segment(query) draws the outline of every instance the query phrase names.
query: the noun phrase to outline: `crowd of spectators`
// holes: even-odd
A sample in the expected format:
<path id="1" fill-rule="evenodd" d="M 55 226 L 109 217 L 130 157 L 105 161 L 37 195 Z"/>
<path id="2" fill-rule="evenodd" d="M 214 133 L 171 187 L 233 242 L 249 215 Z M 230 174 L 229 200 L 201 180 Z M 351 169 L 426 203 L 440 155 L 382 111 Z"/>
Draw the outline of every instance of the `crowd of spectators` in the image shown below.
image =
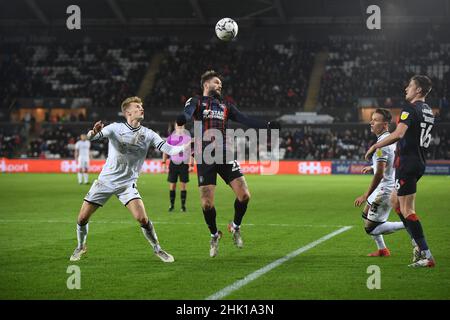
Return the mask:
<path id="1" fill-rule="evenodd" d="M 319 98 L 320 103 L 323 108 L 340 108 L 349 107 L 353 109 L 357 107 L 359 98 L 366 97 L 378 98 L 380 107 L 402 106 L 404 102 L 404 89 L 410 77 L 415 74 L 426 74 L 432 79 L 433 89 L 427 99 L 435 106 L 440 106 L 446 117 L 448 113 L 448 98 L 450 94 L 450 43 L 440 43 L 429 40 L 418 42 L 368 41 L 355 41 L 333 40 L 328 45 L 329 58 L 322 79 Z"/>
<path id="2" fill-rule="evenodd" d="M 12 132 L 6 132 L 0 128 L 0 158 L 4 157 L 11 158 L 15 156 L 23 144 L 25 137 L 18 127 L 17 130 L 13 130 Z"/>
<path id="3" fill-rule="evenodd" d="M 60 126 L 44 128 L 40 134 L 39 137 L 30 141 L 27 151 L 27 157 L 34 158 L 40 158 L 45 159 L 51 158 L 71 158 L 73 155 L 73 150 L 71 150 L 70 146 L 75 144 L 77 136 L 70 130 L 61 125 Z"/>
<path id="4" fill-rule="evenodd" d="M 360 127 L 352 129 L 338 130 L 326 127 L 321 128 L 306 126 L 302 129 L 288 130 L 283 130 L 280 139 L 280 154 L 283 160 L 295 159 L 319 161 L 324 160 L 363 160 L 366 150 L 377 140 L 367 127 Z M 44 129 L 39 137 L 31 141 L 28 147 L 27 156 L 31 158 L 73 158 L 74 150 L 74 145 L 80 135 L 60 125 L 58 126 L 50 126 Z M 427 153 L 427 159 L 445 159 L 450 160 L 450 132 L 446 129 L 439 129 L 434 132 L 432 141 Z M 91 154 L 93 159 L 106 159 L 108 148 L 108 139 L 103 139 L 91 143 Z M 21 136 L 13 135 L 5 138 L 0 133 L 1 148 L 2 155 L 10 147 L 20 144 Z M 161 152 L 152 148 L 148 152 L 147 158 L 161 158 Z M 9 143 L 4 149 L 3 144 L 4 138 Z M 163 137 L 168 134 L 160 133 Z"/>
<path id="5" fill-rule="evenodd" d="M 301 110 L 305 100 L 308 82 L 316 53 L 327 47 L 329 54 L 319 93 L 319 102 L 323 109 L 334 109 L 334 116 L 337 121 L 353 122 L 358 120 L 356 108 L 361 97 L 372 97 L 378 100 L 380 108 L 402 106 L 404 87 L 409 76 L 418 73 L 428 74 L 433 79 L 433 89 L 429 97 L 432 105 L 440 108 L 437 123 L 450 121 L 449 103 L 450 81 L 450 44 L 430 41 L 410 42 L 330 40 L 326 45 L 313 42 L 284 43 L 275 45 L 261 44 L 256 47 L 220 42 L 210 44 L 127 41 L 120 43 L 49 43 L 25 46 L 21 44 L 0 44 L 0 104 L 9 107 L 16 97 L 58 97 L 62 98 L 85 97 L 93 99 L 93 109 L 89 110 L 87 115 L 74 113 L 53 121 L 45 115 L 46 123 L 60 123 L 60 126 L 50 126 L 39 133 L 33 131 L 36 121 L 30 114 L 26 114 L 22 122 L 28 132 L 38 136 L 28 145 L 26 156 L 37 158 L 73 158 L 73 148 L 79 134 L 64 127 L 67 122 L 97 119 L 102 116 L 101 108 L 117 108 L 124 97 L 136 94 L 154 53 L 163 52 L 163 59 L 155 76 L 151 93 L 145 99 L 146 105 L 156 109 L 179 109 L 190 96 L 200 93 L 200 75 L 207 70 L 214 69 L 223 75 L 223 99 L 234 102 L 244 110 L 277 109 L 288 112 Z M 361 159 L 373 138 L 368 129 L 340 131 L 307 127 L 301 130 L 283 132 L 281 147 L 285 150 L 284 159 Z M 24 134 L 0 134 L 0 156 L 18 156 L 19 147 L 26 138 Z M 431 159 L 450 159 L 448 152 L 449 143 L 446 131 L 438 131 L 429 151 Z M 105 158 L 107 153 L 107 141 L 93 143 L 93 158 Z M 150 150 L 149 157 L 159 157 L 158 151 Z"/>
<path id="6" fill-rule="evenodd" d="M 256 47 L 237 43 L 169 43 L 152 39 L 152 42 L 143 40 L 139 41 L 65 43 L 56 42 L 27 45 L 15 43 L 0 43 L 0 102 L 2 106 L 10 106 L 17 97 L 41 98 L 45 97 L 66 98 L 91 98 L 93 109 L 89 111 L 89 116 L 104 108 L 116 108 L 125 97 L 136 94 L 155 52 L 164 52 L 164 57 L 154 80 L 152 90 L 145 100 L 146 104 L 158 110 L 180 108 L 190 96 L 201 93 L 199 81 L 201 74 L 208 69 L 214 69 L 224 76 L 223 92 L 226 99 L 246 109 L 278 109 L 286 112 L 299 111 L 304 105 L 315 54 L 327 48 L 329 54 L 319 93 L 319 105 L 322 110 L 337 109 L 346 110 L 335 115 L 336 121 L 355 121 L 355 110 L 361 97 L 376 97 L 379 107 L 391 107 L 400 106 L 404 103 L 403 92 L 406 82 L 411 75 L 419 73 L 427 74 L 432 78 L 434 87 L 428 98 L 433 105 L 441 108 L 444 120 L 450 120 L 449 104 L 450 80 L 450 43 L 440 43 L 435 41 L 407 42 L 348 40 L 333 40 L 323 43 L 309 41 L 271 45 L 262 43 Z"/>
<path id="7" fill-rule="evenodd" d="M 307 87 L 317 45 L 310 42 L 303 43 L 271 45 L 262 44 L 255 48 L 246 48 L 231 44 L 172 44 L 166 48 L 166 56 L 159 69 L 152 92 L 145 100 L 154 108 L 180 108 L 189 97 L 197 94 L 201 94 L 200 81 L 201 74 L 208 70 L 212 69 L 220 73 L 223 77 L 223 85 L 222 92 L 225 99 L 248 109 L 266 109 L 279 108 L 287 111 L 302 108 L 305 99 Z"/>
<path id="8" fill-rule="evenodd" d="M 304 127 L 306 128 L 289 131 L 285 131 L 282 135 L 280 141 L 280 149 L 284 149 L 284 159 L 294 159 L 315 160 L 313 161 L 334 159 L 345 160 L 363 160 L 366 152 L 371 145 L 376 142 L 375 136 L 370 132 L 369 128 L 348 129 L 340 131 L 327 128 L 318 128 Z M 445 129 L 440 130 L 435 130 L 430 146 L 427 151 L 427 159 L 443 159 L 450 160 L 450 132 Z"/>
<path id="9" fill-rule="evenodd" d="M 76 97 L 88 97 L 92 99 L 94 107 L 116 107 L 125 97 L 136 94 L 142 79 L 147 70 L 152 56 L 158 45 L 151 42 L 141 41 L 124 41 L 111 43 L 58 43 L 29 45 L 9 43 L 0 44 L 0 101 L 2 105 L 8 106 L 18 97 L 26 98 L 59 97 L 71 98 Z"/>

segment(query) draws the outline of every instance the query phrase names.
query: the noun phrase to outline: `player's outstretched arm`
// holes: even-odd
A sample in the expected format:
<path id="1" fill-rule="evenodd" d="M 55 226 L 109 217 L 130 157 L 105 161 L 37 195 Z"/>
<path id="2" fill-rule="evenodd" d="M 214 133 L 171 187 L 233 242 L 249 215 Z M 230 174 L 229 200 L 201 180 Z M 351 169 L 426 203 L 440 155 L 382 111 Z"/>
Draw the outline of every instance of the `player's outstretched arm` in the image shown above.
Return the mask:
<path id="1" fill-rule="evenodd" d="M 240 111 L 234 106 L 231 106 L 231 115 L 230 119 L 243 124 L 247 126 L 247 127 L 261 129 L 281 129 L 281 126 L 279 122 L 275 121 L 264 121 L 256 119 L 249 117 Z"/>
<path id="2" fill-rule="evenodd" d="M 191 144 L 189 143 L 187 143 L 183 145 L 177 146 L 173 146 L 163 141 L 163 142 L 160 147 L 159 150 L 171 156 L 178 154 L 182 152 L 190 152 L 191 148 Z"/>
<path id="3" fill-rule="evenodd" d="M 171 156 L 178 154 L 182 152 L 190 152 L 191 148 L 191 142 L 178 146 L 173 146 L 169 144 L 156 133 L 154 131 L 150 130 L 150 136 L 151 142 L 156 149 Z"/>
<path id="4" fill-rule="evenodd" d="M 393 132 L 387 137 L 377 143 L 376 143 L 370 147 L 365 156 L 365 159 L 368 160 L 372 157 L 373 153 L 378 149 L 392 144 L 402 139 L 406 132 L 409 126 L 403 123 L 399 123 L 397 126 L 396 130 Z"/>

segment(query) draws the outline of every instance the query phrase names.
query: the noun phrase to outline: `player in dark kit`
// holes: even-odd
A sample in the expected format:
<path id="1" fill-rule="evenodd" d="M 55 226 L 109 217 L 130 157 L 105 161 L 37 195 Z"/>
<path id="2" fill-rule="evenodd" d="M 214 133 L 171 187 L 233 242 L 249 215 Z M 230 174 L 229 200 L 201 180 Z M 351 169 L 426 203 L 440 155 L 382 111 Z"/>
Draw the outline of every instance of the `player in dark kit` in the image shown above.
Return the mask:
<path id="1" fill-rule="evenodd" d="M 216 211 L 214 203 L 214 197 L 217 174 L 229 185 L 236 195 L 234 206 L 235 211 L 234 219 L 228 226 L 228 230 L 232 233 L 234 244 L 241 249 L 243 245 L 240 229 L 243 217 L 246 212 L 248 203 L 250 199 L 250 193 L 244 176 L 237 161 L 226 162 L 227 156 L 231 151 L 227 141 L 226 131 L 228 127 L 228 121 L 232 120 L 253 128 L 280 129 L 279 123 L 262 121 L 250 118 L 243 114 L 232 104 L 221 99 L 222 82 L 219 74 L 211 70 L 204 73 L 201 77 L 201 85 L 203 92 L 203 96 L 195 96 L 187 100 L 184 111 L 185 116 L 187 120 L 202 121 L 202 137 L 194 137 L 195 141 L 198 181 L 201 197 L 201 204 L 205 220 L 211 233 L 210 250 L 210 257 L 216 257 L 218 250 L 218 244 L 223 232 L 217 230 L 216 221 Z M 210 148 L 211 143 L 216 144 L 216 140 L 203 141 L 208 129 L 215 129 L 221 132 L 223 139 L 223 146 L 216 146 L 215 151 L 222 149 L 224 161 L 220 163 L 214 162 L 209 164 L 205 161 L 198 162 L 200 148 L 202 161 L 204 148 Z"/>
<path id="2" fill-rule="evenodd" d="M 366 154 L 366 159 L 369 159 L 374 152 L 378 149 L 398 141 L 397 146 L 395 163 L 396 171 L 396 192 L 394 191 L 392 198 L 393 205 L 411 237 L 414 248 L 413 251 L 413 263 L 408 266 L 414 267 L 435 267 L 435 261 L 428 247 L 419 218 L 415 211 L 415 202 L 417 181 L 421 178 L 425 171 L 425 150 L 429 147 L 431 140 L 431 133 L 435 119 L 431 109 L 425 102 L 425 98 L 431 90 L 431 81 L 427 76 L 417 75 L 411 78 L 408 85 L 405 90 L 408 104 L 402 111 L 400 117 L 396 130 L 388 137 L 373 145 Z"/>

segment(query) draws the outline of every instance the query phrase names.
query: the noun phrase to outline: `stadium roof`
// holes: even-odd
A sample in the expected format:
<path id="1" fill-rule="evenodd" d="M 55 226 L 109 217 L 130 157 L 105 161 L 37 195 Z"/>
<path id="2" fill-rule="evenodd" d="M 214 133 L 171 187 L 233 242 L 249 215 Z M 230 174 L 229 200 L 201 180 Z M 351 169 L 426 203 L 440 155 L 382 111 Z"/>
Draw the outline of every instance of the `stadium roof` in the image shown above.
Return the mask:
<path id="1" fill-rule="evenodd" d="M 394 1 L 368 0 L 311 0 L 307 1 L 289 0 L 134 0 L 0 0 L 0 26 L 9 26 L 64 27 L 67 16 L 66 10 L 68 6 L 75 4 L 81 8 L 81 16 L 84 25 L 101 26 L 176 26 L 213 24 L 222 17 L 232 17 L 240 23 L 246 23 L 264 25 L 321 24 L 333 23 L 350 24 L 359 23 L 369 15 L 365 12 L 369 5 L 376 4 L 380 6 L 384 23 L 450 23 L 450 0 L 435 0 L 431 1 L 415 0 L 398 0 Z"/>

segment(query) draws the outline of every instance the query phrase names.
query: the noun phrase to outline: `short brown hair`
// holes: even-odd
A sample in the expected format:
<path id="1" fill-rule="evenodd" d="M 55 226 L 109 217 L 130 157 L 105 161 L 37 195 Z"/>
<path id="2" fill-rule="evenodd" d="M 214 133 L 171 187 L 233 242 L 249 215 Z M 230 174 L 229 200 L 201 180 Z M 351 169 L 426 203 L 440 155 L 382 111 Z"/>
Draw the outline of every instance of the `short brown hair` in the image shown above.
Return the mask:
<path id="1" fill-rule="evenodd" d="M 222 80 L 221 75 L 217 72 L 213 70 L 209 70 L 202 74 L 201 79 L 201 87 L 203 90 L 203 86 L 205 82 L 215 77 L 220 78 L 218 79 Z"/>
<path id="2" fill-rule="evenodd" d="M 137 103 L 142 104 L 142 99 L 136 96 L 126 98 L 122 103 L 121 106 L 122 113 L 124 113 L 130 104 L 134 102 Z"/>
<path id="3" fill-rule="evenodd" d="M 390 123 L 392 119 L 392 116 L 389 110 L 380 108 L 377 108 L 374 113 L 377 113 L 382 115 L 385 122 Z"/>
<path id="4" fill-rule="evenodd" d="M 432 83 L 431 79 L 427 76 L 423 75 L 416 75 L 412 77 L 411 80 L 415 81 L 416 85 L 421 88 L 421 93 L 424 98 L 431 90 L 432 88 Z"/>

